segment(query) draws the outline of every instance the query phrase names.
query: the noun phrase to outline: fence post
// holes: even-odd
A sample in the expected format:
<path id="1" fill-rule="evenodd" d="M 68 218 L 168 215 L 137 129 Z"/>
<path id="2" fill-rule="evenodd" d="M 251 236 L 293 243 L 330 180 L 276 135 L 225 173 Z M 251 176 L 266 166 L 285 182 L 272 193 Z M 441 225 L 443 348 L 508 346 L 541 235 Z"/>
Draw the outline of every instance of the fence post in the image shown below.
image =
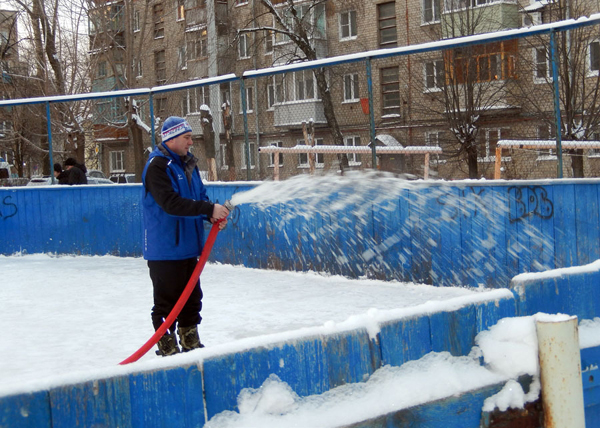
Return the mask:
<path id="1" fill-rule="evenodd" d="M 568 319 L 559 321 L 549 320 L 536 320 L 536 328 L 538 340 L 541 388 L 545 424 L 545 428 L 585 428 L 585 419 L 583 389 L 581 373 L 581 361 L 577 323 L 577 317 L 573 316 Z"/>
<path id="2" fill-rule="evenodd" d="M 368 91 L 369 109 L 370 129 L 370 134 L 372 153 L 372 165 L 373 169 L 377 169 L 376 146 L 375 140 L 376 138 L 375 131 L 375 127 L 373 107 L 373 91 L 372 72 L 371 59 L 367 57 L 366 62 L 367 83 Z"/>
<path id="3" fill-rule="evenodd" d="M 555 39 L 556 31 L 553 30 L 550 34 L 550 55 L 552 67 L 552 75 L 554 90 L 554 100 L 555 120 L 557 129 L 556 130 L 556 145 L 558 165 L 557 168 L 558 169 L 557 174 L 558 178 L 563 178 L 562 146 L 561 139 L 562 128 L 560 107 L 559 88 L 559 80 L 556 57 L 556 41 Z"/>
<path id="4" fill-rule="evenodd" d="M 153 95 L 151 91 L 149 94 L 149 109 L 150 113 L 151 129 L 151 138 L 152 148 L 154 149 L 156 146 L 155 125 L 155 120 L 153 102 Z"/>
<path id="5" fill-rule="evenodd" d="M 53 169 L 54 165 L 53 160 L 52 136 L 51 129 L 51 121 L 50 102 L 46 101 L 47 128 L 48 139 L 49 155 L 50 171 L 51 183 L 54 184 L 56 180 L 54 176 Z"/>
<path id="6" fill-rule="evenodd" d="M 247 102 L 245 86 L 245 79 L 242 77 L 240 80 L 240 86 L 242 106 L 243 115 L 244 133 L 244 145 L 246 153 L 245 154 L 246 161 L 247 179 L 249 181 L 251 180 L 250 167 L 250 159 L 249 136 L 248 127 L 247 106 Z"/>

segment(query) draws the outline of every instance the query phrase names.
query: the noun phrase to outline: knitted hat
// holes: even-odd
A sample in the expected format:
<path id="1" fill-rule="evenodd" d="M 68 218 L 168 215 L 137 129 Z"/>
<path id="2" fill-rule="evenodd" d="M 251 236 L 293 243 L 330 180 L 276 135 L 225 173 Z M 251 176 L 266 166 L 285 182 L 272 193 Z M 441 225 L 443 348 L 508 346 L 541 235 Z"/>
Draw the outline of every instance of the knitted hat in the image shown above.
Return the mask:
<path id="1" fill-rule="evenodd" d="M 192 129 L 188 122 L 183 118 L 175 116 L 170 116 L 172 117 L 167 118 L 162 126 L 161 135 L 163 143 L 178 136 L 188 132 L 192 132 Z"/>
<path id="2" fill-rule="evenodd" d="M 65 166 L 73 166 L 77 165 L 77 161 L 74 158 L 70 157 L 69 159 L 68 157 L 64 163 Z"/>
<path id="3" fill-rule="evenodd" d="M 61 165 L 59 164 L 61 163 L 54 163 L 53 168 L 53 170 L 56 172 L 60 172 L 58 173 L 62 172 L 63 169 Z"/>

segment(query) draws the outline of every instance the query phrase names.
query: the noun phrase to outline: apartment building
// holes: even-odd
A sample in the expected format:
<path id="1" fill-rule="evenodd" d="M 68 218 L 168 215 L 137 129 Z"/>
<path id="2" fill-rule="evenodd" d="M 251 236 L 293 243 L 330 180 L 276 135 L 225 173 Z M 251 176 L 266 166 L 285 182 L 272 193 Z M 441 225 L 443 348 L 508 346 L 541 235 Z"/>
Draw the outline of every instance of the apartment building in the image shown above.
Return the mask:
<path id="1" fill-rule="evenodd" d="M 371 139 L 368 72 L 371 76 L 375 144 L 387 146 L 440 145 L 444 154 L 433 157 L 432 170 L 438 177 L 448 179 L 470 177 L 492 177 L 498 139 L 549 140 L 556 134 L 551 67 L 547 37 L 533 40 L 520 39 L 408 56 L 396 56 L 374 61 L 347 63 L 320 69 L 281 73 L 232 83 L 156 93 L 152 98 L 154 115 L 162 120 L 172 114 L 186 116 L 194 129 L 195 153 L 205 162 L 206 155 L 214 156 L 218 180 L 263 179 L 273 175 L 275 159 L 273 154 L 259 154 L 259 146 L 293 147 L 301 144 L 367 146 Z M 166 0 L 144 3 L 124 0 L 97 5 L 113 24 L 110 29 L 91 32 L 93 43 L 89 52 L 98 56 L 98 72 L 94 80 L 94 91 L 165 85 L 232 73 L 240 76 L 245 71 L 346 54 L 411 45 L 553 21 L 594 11 L 594 5 L 584 2 L 566 11 L 561 2 L 468 0 L 342 1 L 296 1 L 292 12 L 287 1 L 233 0 Z M 103 153 L 103 163 L 110 172 L 133 172 L 143 164 L 143 153 L 149 145 L 150 101 L 143 98 L 129 101 L 107 98 L 106 105 L 99 107 L 96 141 Z M 545 150 L 514 150 L 503 157 L 503 173 L 506 178 L 556 177 L 556 152 Z M 598 80 L 600 61 L 598 29 L 594 27 L 560 40 L 572 48 L 577 40 L 581 72 L 577 80 L 591 93 Z M 571 137 L 596 140 L 596 104 L 587 92 L 566 117 Z M 372 156 L 350 154 L 342 160 L 336 154 L 317 154 L 314 161 L 318 171 L 372 168 Z M 422 177 L 424 166 L 422 156 L 383 155 L 376 158 L 378 168 Z M 304 153 L 278 155 L 281 178 L 309 172 L 309 157 Z M 596 176 L 600 170 L 594 150 L 578 153 L 586 176 Z M 565 156 L 565 176 L 569 176 L 571 156 Z M 112 31 L 109 44 L 104 35 Z M 574 57 L 569 67 L 576 70 Z M 208 162 L 200 166 L 209 171 Z"/>

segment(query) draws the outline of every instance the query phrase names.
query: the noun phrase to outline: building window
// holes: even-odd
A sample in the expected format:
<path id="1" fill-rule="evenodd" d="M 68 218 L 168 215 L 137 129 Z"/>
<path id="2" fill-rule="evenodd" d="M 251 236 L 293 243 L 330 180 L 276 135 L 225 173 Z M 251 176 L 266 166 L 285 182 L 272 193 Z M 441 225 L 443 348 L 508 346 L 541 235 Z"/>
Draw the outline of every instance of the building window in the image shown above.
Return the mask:
<path id="1" fill-rule="evenodd" d="M 537 48 L 533 50 L 535 67 L 534 70 L 534 83 L 545 83 L 552 80 L 550 74 L 550 67 L 548 55 L 546 49 L 542 47 L 543 48 Z"/>
<path id="2" fill-rule="evenodd" d="M 255 166 L 255 153 L 256 151 L 255 142 L 250 141 L 248 144 L 243 143 L 243 155 L 241 165 L 242 165 L 242 169 L 247 169 L 248 149 L 248 145 L 249 147 L 250 169 L 253 169 Z"/>
<path id="3" fill-rule="evenodd" d="M 355 39 L 357 36 L 357 32 L 356 11 L 352 10 L 353 11 L 342 12 L 339 14 L 340 36 L 340 40 L 346 40 Z"/>
<path id="4" fill-rule="evenodd" d="M 440 0 L 423 0 L 422 7 L 422 23 L 434 23 L 440 21 Z"/>
<path id="5" fill-rule="evenodd" d="M 360 136 L 349 136 L 344 138 L 344 145 L 351 147 L 361 147 L 361 140 Z M 349 166 L 357 166 L 361 164 L 361 155 L 357 153 L 349 153 L 348 156 Z"/>
<path id="6" fill-rule="evenodd" d="M 298 168 L 305 168 L 309 167 L 309 162 L 308 153 L 298 153 Z M 324 167 L 324 153 L 317 153 L 315 159 L 315 167 Z M 325 144 L 323 138 L 316 138 L 314 141 L 314 146 L 321 146 Z M 306 146 L 306 140 L 298 140 L 296 145 L 302 146 Z"/>
<path id="7" fill-rule="evenodd" d="M 302 70 L 294 73 L 295 79 L 295 100 L 302 100 L 315 99 L 315 84 L 313 72 L 310 70 Z"/>
<path id="8" fill-rule="evenodd" d="M 594 41 L 589 44 L 588 51 L 588 74 L 591 76 L 598 76 L 600 73 L 600 41 Z"/>
<path id="9" fill-rule="evenodd" d="M 195 31 L 186 33 L 187 45 L 187 59 L 190 61 L 200 59 L 208 56 L 207 47 L 207 30 L 203 29 L 202 31 Z"/>
<path id="10" fill-rule="evenodd" d="M 184 45 L 185 46 L 180 46 L 178 50 L 178 68 L 181 70 L 187 69 L 187 61 L 186 46 Z"/>
<path id="11" fill-rule="evenodd" d="M 253 112 L 254 100 L 254 87 L 249 85 L 245 86 L 246 98 L 246 111 L 247 113 L 251 113 Z M 240 113 L 243 113 L 243 107 L 241 101 L 240 104 Z"/>
<path id="12" fill-rule="evenodd" d="M 137 9 L 134 13 L 133 20 L 133 31 L 135 32 L 139 32 L 141 28 L 140 19 L 140 13 Z"/>
<path id="13" fill-rule="evenodd" d="M 143 76 L 142 62 L 141 59 L 137 61 L 135 67 L 135 76 L 139 78 Z"/>
<path id="14" fill-rule="evenodd" d="M 270 54 L 273 52 L 274 40 L 274 35 L 272 30 L 265 30 L 264 34 L 265 46 L 265 54 Z"/>
<path id="15" fill-rule="evenodd" d="M 177 15 L 176 20 L 179 21 L 184 20 L 185 18 L 185 8 L 183 0 L 178 0 L 177 11 Z"/>
<path id="16" fill-rule="evenodd" d="M 164 18 L 163 3 L 158 3 L 153 6 L 154 31 L 154 37 L 155 39 L 164 37 Z"/>
<path id="17" fill-rule="evenodd" d="M 275 85 L 274 80 L 270 79 L 268 84 L 267 85 L 267 108 L 268 110 L 272 109 L 276 102 Z"/>
<path id="18" fill-rule="evenodd" d="M 396 117 L 400 116 L 400 95 L 399 72 L 398 67 L 382 68 L 381 71 L 381 81 L 382 103 L 382 117 Z"/>
<path id="19" fill-rule="evenodd" d="M 444 85 L 444 60 L 439 60 L 437 61 L 432 61 L 424 63 L 425 84 L 426 90 L 431 91 L 437 90 L 441 89 Z"/>
<path id="20" fill-rule="evenodd" d="M 498 141 L 502 138 L 507 138 L 507 135 L 502 135 L 508 133 L 506 129 L 503 133 L 500 128 L 489 128 L 485 129 L 480 129 L 479 135 L 482 140 L 479 145 L 478 149 L 479 153 L 479 157 L 478 160 L 484 162 L 495 162 L 495 153 Z"/>
<path id="21" fill-rule="evenodd" d="M 552 126 L 547 124 L 538 125 L 537 130 L 537 140 L 546 142 L 550 142 L 555 140 L 555 134 Z M 549 148 L 547 149 L 537 149 L 537 160 L 556 160 L 556 155 L 554 149 Z"/>
<path id="22" fill-rule="evenodd" d="M 269 156 L 269 167 L 274 167 L 275 163 L 275 153 L 270 153 Z M 274 147 L 279 147 L 279 148 L 283 147 L 283 144 L 280 140 L 279 142 L 271 143 L 268 145 Z M 283 153 L 278 153 L 279 164 L 280 168 L 283 164 Z"/>
<path id="23" fill-rule="evenodd" d="M 106 77 L 107 73 L 107 66 L 106 61 L 100 61 L 98 64 L 98 77 Z"/>
<path id="24" fill-rule="evenodd" d="M 325 6 L 324 2 L 307 2 L 304 4 L 298 5 L 294 5 L 296 17 L 293 16 L 289 8 L 282 10 L 282 15 L 285 22 L 286 28 L 296 31 L 296 19 L 303 23 L 306 29 L 310 29 L 309 37 L 313 39 L 317 38 L 324 39 L 326 32 Z M 278 44 L 286 43 L 290 40 L 287 34 L 275 32 L 275 43 Z M 274 26 L 279 29 L 283 29 L 280 23 L 274 23 Z"/>
<path id="25" fill-rule="evenodd" d="M 389 2 L 389 3 L 378 4 L 379 41 L 379 44 L 381 48 L 397 47 L 397 30 L 396 25 L 395 2 Z"/>
<path id="26" fill-rule="evenodd" d="M 235 0 L 235 5 L 237 6 L 244 5 L 248 4 L 248 0 Z"/>
<path id="27" fill-rule="evenodd" d="M 163 50 L 155 52 L 154 57 L 155 71 L 156 81 L 158 85 L 166 83 L 166 67 L 165 52 L 166 51 Z"/>
<path id="28" fill-rule="evenodd" d="M 447 51 L 445 60 L 452 65 L 450 68 L 450 76 L 456 83 L 463 84 L 469 82 L 483 82 L 495 80 L 505 80 L 511 78 L 516 78 L 515 65 L 515 60 L 518 49 L 518 40 L 509 40 L 502 42 L 497 42 L 463 48 L 458 48 Z"/>
<path id="29" fill-rule="evenodd" d="M 249 35 L 245 33 L 244 34 L 240 34 L 238 40 L 238 50 L 239 58 L 241 59 L 245 59 L 250 57 L 249 48 Z"/>
<path id="30" fill-rule="evenodd" d="M 137 115 L 142 122 L 146 122 L 147 118 L 148 119 L 146 111 L 146 107 L 147 101 L 144 99 L 134 99 L 133 102 L 135 114 L 137 114 Z"/>
<path id="31" fill-rule="evenodd" d="M 154 99 L 155 115 L 158 116 L 164 116 L 166 112 L 166 109 L 167 99 L 163 97 L 159 97 L 161 98 L 156 98 Z"/>
<path id="32" fill-rule="evenodd" d="M 355 74 L 350 74 L 344 75 L 343 81 L 344 85 L 344 102 L 351 102 L 359 100 L 359 86 L 358 73 L 353 73 Z"/>
<path id="33" fill-rule="evenodd" d="M 110 171 L 113 172 L 125 172 L 124 159 L 124 151 L 111 151 L 110 154 Z"/>

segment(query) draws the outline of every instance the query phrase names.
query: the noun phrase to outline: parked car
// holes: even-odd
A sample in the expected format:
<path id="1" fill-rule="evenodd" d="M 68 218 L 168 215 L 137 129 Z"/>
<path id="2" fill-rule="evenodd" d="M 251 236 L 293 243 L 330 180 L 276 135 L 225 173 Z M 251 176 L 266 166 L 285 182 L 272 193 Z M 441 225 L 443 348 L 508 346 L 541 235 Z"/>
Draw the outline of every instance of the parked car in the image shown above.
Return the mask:
<path id="1" fill-rule="evenodd" d="M 114 183 L 119 183 L 117 184 L 128 183 L 135 183 L 135 174 L 127 173 L 121 173 L 117 174 L 113 174 L 108 178 Z"/>
<path id="2" fill-rule="evenodd" d="M 90 177 L 106 179 L 108 178 L 106 176 L 102 171 L 93 169 L 92 170 L 88 170 L 86 175 L 89 177 Z"/>
<path id="3" fill-rule="evenodd" d="M 114 184 L 112 181 L 106 178 L 95 177 L 93 176 L 87 176 L 88 184 L 92 185 L 92 184 L 96 185 L 101 184 Z"/>

